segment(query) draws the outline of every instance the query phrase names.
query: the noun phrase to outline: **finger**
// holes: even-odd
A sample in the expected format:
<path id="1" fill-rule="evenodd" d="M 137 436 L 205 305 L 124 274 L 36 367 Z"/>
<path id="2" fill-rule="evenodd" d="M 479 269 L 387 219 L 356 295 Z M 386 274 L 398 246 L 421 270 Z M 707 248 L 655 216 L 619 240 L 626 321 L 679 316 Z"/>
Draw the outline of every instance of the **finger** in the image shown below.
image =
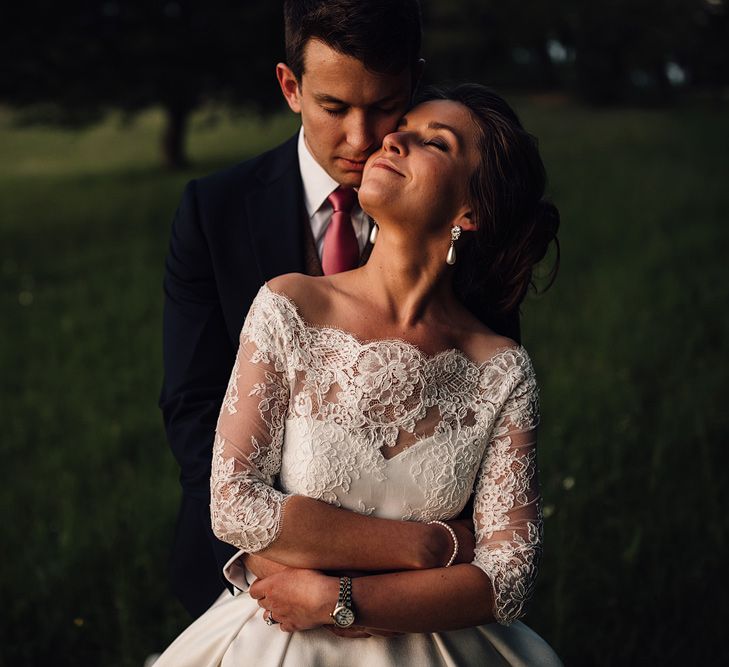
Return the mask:
<path id="1" fill-rule="evenodd" d="M 401 632 L 392 631 L 372 629 L 368 629 L 368 631 L 371 635 L 371 636 L 392 637 L 400 636 L 406 633 Z"/>
<path id="2" fill-rule="evenodd" d="M 372 635 L 370 629 L 362 626 L 356 626 L 354 625 L 347 628 L 342 628 L 344 635 L 342 636 L 355 637 L 371 637 Z"/>
<path id="3" fill-rule="evenodd" d="M 265 593 L 263 585 L 260 580 L 256 580 L 249 588 L 249 594 L 252 598 L 256 599 L 260 599 L 265 597 Z"/>
<path id="4" fill-rule="evenodd" d="M 328 625 L 324 626 L 328 631 L 335 635 L 339 637 L 346 638 L 367 638 L 373 636 L 367 632 L 363 630 L 354 630 L 350 628 L 338 628 L 335 626 Z"/>

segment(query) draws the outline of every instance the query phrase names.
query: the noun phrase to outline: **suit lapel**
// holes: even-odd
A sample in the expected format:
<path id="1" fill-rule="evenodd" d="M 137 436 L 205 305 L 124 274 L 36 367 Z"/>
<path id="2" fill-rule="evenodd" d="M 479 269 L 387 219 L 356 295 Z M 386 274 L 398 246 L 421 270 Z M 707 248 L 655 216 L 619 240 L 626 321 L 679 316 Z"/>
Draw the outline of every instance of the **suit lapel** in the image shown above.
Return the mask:
<path id="1" fill-rule="evenodd" d="M 246 194 L 246 211 L 251 242 L 258 264 L 259 271 L 264 281 L 276 276 L 292 272 L 304 272 L 310 275 L 322 275 L 321 265 L 304 207 L 302 185 L 297 153 L 298 133 L 268 156 L 267 160 L 259 166 L 257 173 L 258 185 Z M 365 264 L 373 248 L 368 239 L 362 253 L 359 266 Z"/>
<path id="2" fill-rule="evenodd" d="M 286 273 L 304 271 L 304 258 L 301 222 L 303 207 L 302 183 L 298 165 L 295 135 L 270 156 L 270 160 L 260 166 L 258 173 L 259 187 L 249 191 L 246 197 L 246 210 L 251 241 L 257 259 L 260 272 L 264 280 Z"/>

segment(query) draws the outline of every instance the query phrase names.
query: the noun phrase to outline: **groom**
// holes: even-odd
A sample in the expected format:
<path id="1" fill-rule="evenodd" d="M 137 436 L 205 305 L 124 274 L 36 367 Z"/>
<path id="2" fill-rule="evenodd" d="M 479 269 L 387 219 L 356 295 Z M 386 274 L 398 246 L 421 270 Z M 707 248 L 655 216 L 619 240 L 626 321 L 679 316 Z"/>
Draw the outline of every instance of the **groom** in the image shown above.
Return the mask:
<path id="1" fill-rule="evenodd" d="M 223 565 L 234 555 L 235 548 L 216 539 L 212 532 L 209 509 L 209 482 L 214 428 L 236 354 L 239 334 L 249 306 L 263 282 L 283 273 L 299 272 L 317 275 L 356 267 L 366 251 L 371 222 L 358 205 L 352 189 L 359 186 L 364 163 L 405 112 L 422 68 L 420 14 L 417 0 L 285 0 L 284 9 L 287 63 L 276 66 L 276 75 L 289 108 L 301 115 L 302 129 L 279 147 L 237 166 L 187 184 L 174 220 L 164 276 L 164 378 L 160 401 L 169 442 L 181 469 L 182 498 L 171 561 L 172 588 L 192 617 L 200 616 L 224 590 Z M 331 225 L 334 204 L 344 210 Z"/>
<path id="2" fill-rule="evenodd" d="M 278 64 L 275 71 L 283 94 L 291 110 L 301 115 L 302 129 L 279 147 L 237 166 L 187 184 L 173 223 L 164 279 L 164 380 L 160 398 L 168 440 L 181 469 L 182 496 L 171 562 L 172 590 L 194 618 L 202 614 L 224 590 L 223 567 L 237 550 L 213 536 L 209 510 L 209 483 L 214 428 L 236 354 L 239 334 L 249 306 L 263 282 L 282 273 L 297 272 L 320 275 L 353 268 L 366 260 L 371 222 L 359 206 L 353 191 L 360 183 L 365 160 L 379 147 L 384 136 L 395 129 L 409 103 L 422 69 L 420 16 L 418 0 L 284 0 L 284 11 L 287 64 Z M 506 335 L 519 336 L 517 327 Z"/>

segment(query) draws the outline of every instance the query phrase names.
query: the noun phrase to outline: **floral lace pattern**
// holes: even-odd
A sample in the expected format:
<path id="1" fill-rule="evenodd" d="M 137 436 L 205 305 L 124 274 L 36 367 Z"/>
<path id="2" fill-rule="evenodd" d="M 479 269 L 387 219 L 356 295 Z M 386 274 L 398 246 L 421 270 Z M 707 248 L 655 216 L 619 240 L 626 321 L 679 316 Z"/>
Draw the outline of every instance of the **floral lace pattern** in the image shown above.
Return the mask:
<path id="1" fill-rule="evenodd" d="M 430 356 L 402 340 L 361 341 L 344 330 L 307 324 L 292 301 L 264 285 L 253 303 L 241 333 L 240 346 L 216 430 L 211 487 L 211 510 L 215 535 L 250 553 L 267 547 L 279 534 L 286 498 L 298 493 L 361 513 L 390 518 L 422 521 L 455 518 L 474 494 L 474 521 L 477 545 L 473 564 L 488 574 L 494 589 L 494 615 L 504 625 L 520 617 L 533 589 L 541 548 L 542 526 L 536 464 L 535 432 L 539 417 L 536 379 L 527 353 L 522 347 L 503 348 L 479 365 L 455 348 Z"/>

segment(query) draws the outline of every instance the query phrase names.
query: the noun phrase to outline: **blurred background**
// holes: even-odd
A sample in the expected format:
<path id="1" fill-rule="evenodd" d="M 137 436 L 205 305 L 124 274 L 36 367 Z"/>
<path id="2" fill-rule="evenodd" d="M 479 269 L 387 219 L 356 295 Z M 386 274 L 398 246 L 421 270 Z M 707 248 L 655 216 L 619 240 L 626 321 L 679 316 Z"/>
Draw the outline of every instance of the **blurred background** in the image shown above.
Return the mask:
<path id="1" fill-rule="evenodd" d="M 725 0 L 573 0 L 501 2 L 486 0 L 422 0 L 427 82 L 477 81 L 497 87 L 515 107 L 527 128 L 539 137 L 552 197 L 562 212 L 562 267 L 554 288 L 522 306 L 524 341 L 536 364 L 542 390 L 540 461 L 546 520 L 546 548 L 537 594 L 525 621 L 555 646 L 567 665 L 717 665 L 729 662 L 729 645 L 725 639 L 728 523 L 724 505 L 729 478 L 724 451 L 728 445 L 729 235 L 729 2 Z M 179 497 L 176 466 L 166 444 L 157 399 L 161 381 L 162 271 L 172 216 L 186 181 L 258 154 L 293 134 L 298 119 L 286 111 L 275 82 L 274 63 L 284 58 L 280 2 L 110 1 L 29 2 L 1 10 L 0 33 L 0 355 L 1 467 L 0 665 L 140 665 L 188 623 L 167 587 L 167 559 Z"/>

